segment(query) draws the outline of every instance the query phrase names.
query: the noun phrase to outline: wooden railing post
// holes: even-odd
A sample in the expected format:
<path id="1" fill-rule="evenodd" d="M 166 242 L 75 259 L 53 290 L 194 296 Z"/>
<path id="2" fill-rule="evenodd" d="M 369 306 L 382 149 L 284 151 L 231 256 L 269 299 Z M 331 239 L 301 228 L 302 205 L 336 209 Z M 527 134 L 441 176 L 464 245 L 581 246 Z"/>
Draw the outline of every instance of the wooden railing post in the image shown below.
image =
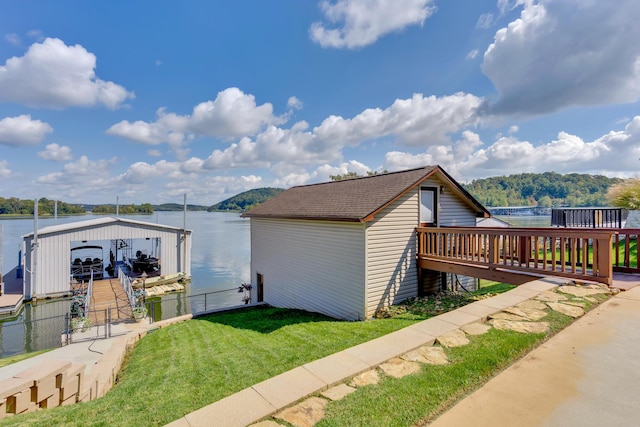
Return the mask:
<path id="1" fill-rule="evenodd" d="M 612 284 L 613 267 L 612 262 L 612 235 L 600 238 L 595 241 L 594 249 L 593 274 L 596 276 L 608 278 L 608 285 Z"/>

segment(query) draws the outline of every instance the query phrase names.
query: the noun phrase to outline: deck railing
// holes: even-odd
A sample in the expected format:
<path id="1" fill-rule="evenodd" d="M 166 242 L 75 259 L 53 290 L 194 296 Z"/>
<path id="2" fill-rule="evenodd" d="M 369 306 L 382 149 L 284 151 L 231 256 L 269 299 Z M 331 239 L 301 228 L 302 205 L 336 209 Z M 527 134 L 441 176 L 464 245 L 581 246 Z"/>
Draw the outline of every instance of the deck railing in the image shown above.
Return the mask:
<path id="1" fill-rule="evenodd" d="M 640 229 L 619 229 L 613 237 L 613 271 L 627 273 L 640 274 L 640 267 L 638 263 L 638 237 L 640 234 Z"/>
<path id="2" fill-rule="evenodd" d="M 554 226 L 580 228 L 578 227 L 597 228 L 621 228 L 623 220 L 623 212 L 621 208 L 553 208 L 551 214 L 551 225 Z"/>
<path id="3" fill-rule="evenodd" d="M 612 256 L 612 243 L 616 230 L 595 229 L 533 228 L 437 227 L 433 228 L 417 228 L 418 242 L 418 257 L 430 260 L 519 272 L 558 276 L 576 279 L 588 280 L 611 284 L 613 267 Z"/>
<path id="4" fill-rule="evenodd" d="M 134 293 L 130 277 L 124 273 L 122 269 L 118 268 L 118 277 L 128 298 L 130 305 L 132 309 L 136 306 L 137 300 Z"/>

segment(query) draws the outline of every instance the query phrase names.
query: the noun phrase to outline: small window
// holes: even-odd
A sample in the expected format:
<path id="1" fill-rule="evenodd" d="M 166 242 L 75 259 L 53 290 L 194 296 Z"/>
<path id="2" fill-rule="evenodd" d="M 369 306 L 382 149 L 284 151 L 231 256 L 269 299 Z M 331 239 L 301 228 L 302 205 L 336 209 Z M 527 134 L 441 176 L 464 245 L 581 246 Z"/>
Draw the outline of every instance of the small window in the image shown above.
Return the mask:
<path id="1" fill-rule="evenodd" d="M 436 197 L 436 188 L 420 188 L 420 225 L 435 225 L 436 223 L 437 210 Z"/>

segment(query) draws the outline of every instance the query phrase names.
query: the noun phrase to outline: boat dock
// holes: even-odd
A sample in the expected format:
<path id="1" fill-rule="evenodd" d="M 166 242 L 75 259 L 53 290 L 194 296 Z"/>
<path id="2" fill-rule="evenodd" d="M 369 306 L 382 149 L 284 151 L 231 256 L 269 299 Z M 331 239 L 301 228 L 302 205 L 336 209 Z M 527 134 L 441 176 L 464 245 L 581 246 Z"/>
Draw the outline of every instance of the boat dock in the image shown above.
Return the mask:
<path id="1" fill-rule="evenodd" d="M 17 277 L 15 268 L 5 275 L 2 281 L 2 287 L 0 293 L 0 316 L 9 315 L 15 315 L 19 313 L 23 304 L 23 295 L 22 280 Z"/>
<path id="2" fill-rule="evenodd" d="M 97 318 L 91 320 L 96 323 L 102 323 L 102 313 L 106 310 L 110 310 L 110 317 L 112 321 L 121 320 L 126 320 L 131 319 L 132 315 L 131 308 L 128 298 L 118 278 L 108 278 L 100 280 L 94 280 L 93 285 L 93 290 L 90 303 L 92 315 Z"/>

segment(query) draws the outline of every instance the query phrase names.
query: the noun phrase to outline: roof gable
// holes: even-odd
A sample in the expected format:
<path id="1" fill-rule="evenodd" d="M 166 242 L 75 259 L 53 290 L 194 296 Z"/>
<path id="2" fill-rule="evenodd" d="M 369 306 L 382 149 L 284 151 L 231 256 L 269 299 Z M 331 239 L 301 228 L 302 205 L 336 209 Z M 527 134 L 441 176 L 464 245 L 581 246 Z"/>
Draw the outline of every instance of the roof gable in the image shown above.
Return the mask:
<path id="1" fill-rule="evenodd" d="M 477 211 L 488 215 L 488 211 L 438 166 L 427 166 L 422 168 L 352 179 L 303 186 L 293 187 L 275 197 L 244 213 L 242 217 L 257 218 L 316 219 L 363 222 L 371 220 L 375 214 L 401 196 L 434 174 L 438 174 L 440 178 L 452 185 L 463 198 L 470 198 L 467 202 Z"/>
<path id="2" fill-rule="evenodd" d="M 58 233 L 77 230 L 85 228 L 93 228 L 120 223 L 124 225 L 141 226 L 151 228 L 171 230 L 183 230 L 177 227 L 166 225 L 116 217 L 106 216 L 108 217 L 99 217 L 92 219 L 44 227 L 38 230 L 38 234 L 41 236 L 54 233 Z M 33 231 L 21 237 L 26 238 L 33 236 Z"/>

